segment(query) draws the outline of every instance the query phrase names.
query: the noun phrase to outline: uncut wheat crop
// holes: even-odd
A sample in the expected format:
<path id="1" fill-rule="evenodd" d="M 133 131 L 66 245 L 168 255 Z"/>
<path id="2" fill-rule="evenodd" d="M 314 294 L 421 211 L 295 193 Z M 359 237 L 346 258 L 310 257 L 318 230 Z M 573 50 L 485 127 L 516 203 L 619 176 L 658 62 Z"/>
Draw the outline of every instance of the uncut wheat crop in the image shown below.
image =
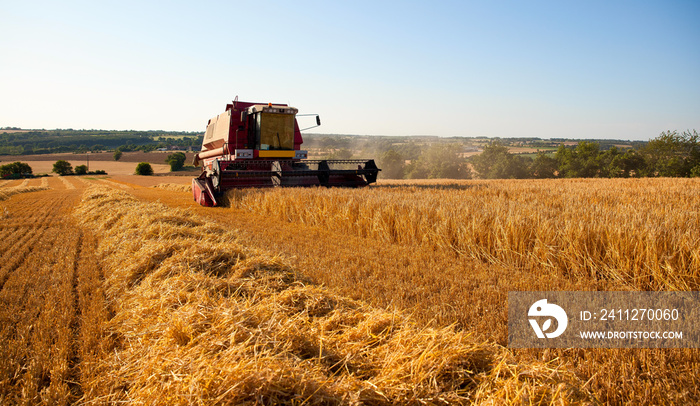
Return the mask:
<path id="1" fill-rule="evenodd" d="M 700 286 L 700 210 L 699 179 L 655 179 L 599 180 L 549 180 L 548 187 L 541 187 L 542 181 L 467 182 L 453 185 L 393 187 L 388 185 L 360 190 L 336 189 L 317 189 L 312 192 L 299 189 L 279 189 L 272 191 L 231 191 L 228 196 L 238 205 L 292 222 L 297 222 L 338 230 L 392 244 L 420 246 L 429 249 L 451 250 L 458 254 L 484 261 L 508 266 L 557 271 L 562 274 L 586 278 L 614 280 L 631 289 L 654 290 L 697 290 Z"/>

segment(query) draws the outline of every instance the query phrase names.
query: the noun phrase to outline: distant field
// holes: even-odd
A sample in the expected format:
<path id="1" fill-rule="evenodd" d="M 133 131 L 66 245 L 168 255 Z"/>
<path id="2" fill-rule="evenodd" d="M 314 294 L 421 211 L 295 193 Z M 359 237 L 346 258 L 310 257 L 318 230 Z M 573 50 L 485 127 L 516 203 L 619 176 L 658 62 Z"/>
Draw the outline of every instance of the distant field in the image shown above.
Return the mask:
<path id="1" fill-rule="evenodd" d="M 99 170 L 103 170 L 112 175 L 128 175 L 133 174 L 137 163 L 142 162 L 150 162 L 156 174 L 165 174 L 170 173 L 170 167 L 164 162 L 169 153 L 163 152 L 128 152 L 124 153 L 119 161 L 114 161 L 112 152 L 89 153 L 89 169 L 92 171 Z M 8 156 L 0 156 L 0 164 L 19 161 L 27 163 L 32 167 L 33 173 L 37 174 L 46 173 L 51 173 L 54 163 L 58 160 L 67 160 L 74 168 L 79 165 L 86 165 L 88 158 L 86 154 L 50 154 L 48 155 L 30 155 Z M 194 153 L 187 153 L 186 165 L 191 164 Z M 176 173 L 186 175 L 190 174 L 186 171 Z"/>
<path id="2" fill-rule="evenodd" d="M 80 162 L 85 163 L 87 158 L 87 154 L 62 153 L 64 154 L 19 155 L 0 155 L 0 162 L 11 162 L 20 161 L 24 162 L 41 161 L 53 161 L 62 160 Z M 167 155 L 177 151 L 169 152 L 124 152 L 118 162 L 146 162 L 158 164 L 164 164 Z M 114 161 L 113 156 L 113 152 L 102 152 L 98 153 L 90 153 L 89 158 L 90 162 L 97 161 Z M 187 160 L 185 162 L 190 163 L 194 157 L 194 153 L 186 152 Z"/>
<path id="3" fill-rule="evenodd" d="M 462 158 L 466 158 L 477 155 L 481 154 L 481 152 L 477 151 L 471 151 L 469 152 L 459 153 L 459 156 Z"/>
<path id="4" fill-rule="evenodd" d="M 539 150 L 541 150 L 540 148 L 522 147 L 508 147 L 508 152 L 514 154 L 535 153 Z"/>
<path id="5" fill-rule="evenodd" d="M 89 165 L 90 171 L 103 170 L 112 175 L 126 175 L 133 174 L 137 164 L 133 162 L 97 161 L 91 161 Z M 55 161 L 29 161 L 27 162 L 32 168 L 34 174 L 51 174 Z M 163 164 L 155 164 L 151 163 L 155 174 L 165 174 L 170 172 L 170 168 L 169 165 Z M 86 161 L 71 160 L 70 162 L 74 169 L 77 165 L 85 165 Z"/>
<path id="6" fill-rule="evenodd" d="M 32 131 L 34 130 L 0 130 L 0 133 L 23 133 Z"/>

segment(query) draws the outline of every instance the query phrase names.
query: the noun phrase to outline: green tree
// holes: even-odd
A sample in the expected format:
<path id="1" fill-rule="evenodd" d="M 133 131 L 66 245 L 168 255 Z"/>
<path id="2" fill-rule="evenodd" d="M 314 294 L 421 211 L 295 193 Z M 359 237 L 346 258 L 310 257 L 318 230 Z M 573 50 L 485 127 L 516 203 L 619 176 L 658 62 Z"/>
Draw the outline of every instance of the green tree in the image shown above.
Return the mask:
<path id="1" fill-rule="evenodd" d="M 613 147 L 601 155 L 601 176 L 612 177 L 621 177 L 625 178 L 633 176 L 639 177 L 644 167 L 645 162 L 643 156 L 637 151 L 633 149 L 629 149 L 622 154 L 616 147 Z"/>
<path id="2" fill-rule="evenodd" d="M 32 174 L 32 168 L 28 164 L 20 162 L 15 162 L 13 163 L 7 164 L 0 166 L 0 176 L 4 177 L 6 176 L 28 174 Z"/>
<path id="3" fill-rule="evenodd" d="M 646 166 L 644 172 L 645 176 L 660 176 L 664 177 L 685 176 L 690 176 L 694 167 L 700 164 L 700 136 L 695 129 L 691 131 L 686 131 L 680 134 L 676 131 L 666 131 L 661 133 L 657 138 L 650 140 L 648 144 L 640 151 L 644 157 L 646 162 Z"/>
<path id="4" fill-rule="evenodd" d="M 494 168 L 496 173 L 498 174 L 498 178 L 509 179 L 522 179 L 530 177 L 528 169 L 533 159 L 523 157 L 516 155 L 510 154 L 503 160 L 497 162 Z"/>
<path id="5" fill-rule="evenodd" d="M 379 166 L 382 170 L 379 175 L 385 179 L 401 179 L 404 177 L 405 167 L 405 160 L 399 153 L 392 149 L 390 149 L 383 153 L 379 160 Z"/>
<path id="6" fill-rule="evenodd" d="M 475 169 L 481 178 L 486 179 L 516 179 L 528 177 L 528 166 L 525 160 L 508 152 L 508 147 L 498 140 L 495 140 L 485 145 L 482 153 L 472 158 L 472 162 Z"/>
<path id="7" fill-rule="evenodd" d="M 61 176 L 70 175 L 73 173 L 72 165 L 68 162 L 64 160 L 59 160 L 54 163 L 52 172 L 54 172 Z"/>
<path id="8" fill-rule="evenodd" d="M 489 178 L 495 178 L 499 177 L 495 170 L 495 162 L 506 159 L 509 154 L 508 147 L 503 144 L 500 140 L 494 140 L 485 145 L 481 154 L 475 156 L 471 159 L 474 168 L 478 174 L 480 178 L 484 179 Z"/>
<path id="9" fill-rule="evenodd" d="M 623 155 L 620 151 L 616 146 L 612 146 L 611 148 L 606 151 L 602 152 L 599 156 L 600 172 L 599 171 L 601 177 L 607 177 L 611 178 L 618 177 L 623 177 L 623 169 L 621 165 L 621 158 Z"/>
<path id="10" fill-rule="evenodd" d="M 675 131 L 664 131 L 656 138 L 651 140 L 643 150 L 646 154 L 648 171 L 648 176 L 660 176 L 664 177 L 683 176 L 683 138 Z"/>
<path id="11" fill-rule="evenodd" d="M 568 148 L 562 144 L 557 151 L 555 157 L 559 164 L 559 168 L 560 176 L 571 178 L 578 177 L 592 177 L 599 176 L 600 166 L 600 148 L 598 143 L 594 142 L 581 141 L 574 149 Z"/>
<path id="12" fill-rule="evenodd" d="M 186 155 L 181 152 L 176 152 L 167 156 L 166 161 L 170 166 L 170 171 L 177 171 L 183 168 L 186 160 Z"/>
<path id="13" fill-rule="evenodd" d="M 530 173 L 532 177 L 540 179 L 550 178 L 554 178 L 558 172 L 558 163 L 556 159 L 547 155 L 547 153 L 543 151 L 539 151 L 536 157 L 533 161 L 530 166 Z"/>
<path id="14" fill-rule="evenodd" d="M 440 178 L 459 179 L 470 178 L 470 173 L 464 159 L 459 156 L 459 151 L 461 151 L 461 146 L 454 144 L 439 144 L 432 145 L 421 154 L 417 161 L 411 163 L 408 168 L 408 177 L 416 179 L 419 178 L 425 178 L 436 179 Z"/>
<path id="15" fill-rule="evenodd" d="M 601 166 L 600 163 L 600 145 L 596 142 L 580 141 L 576 147 L 574 155 L 578 165 L 578 177 L 593 177 L 597 176 Z"/>
<path id="16" fill-rule="evenodd" d="M 642 176 L 643 170 L 645 166 L 645 160 L 642 154 L 638 151 L 633 149 L 628 149 L 619 159 L 619 165 L 622 169 L 622 177 L 638 177 Z"/>
<path id="17" fill-rule="evenodd" d="M 573 150 L 567 147 L 562 143 L 558 148 L 555 154 L 555 159 L 557 160 L 559 173 L 560 177 L 573 177 L 575 169 L 573 163 Z"/>
<path id="18" fill-rule="evenodd" d="M 84 175 L 88 173 L 88 169 L 87 165 L 79 165 L 74 168 L 74 170 L 76 175 Z"/>
<path id="19" fill-rule="evenodd" d="M 114 151 L 113 158 L 115 161 L 119 161 L 122 156 L 122 151 L 119 149 L 118 149 Z"/>
<path id="20" fill-rule="evenodd" d="M 691 169 L 690 177 L 700 177 L 700 164 L 697 165 Z"/>
<path id="21" fill-rule="evenodd" d="M 695 170 L 696 168 L 700 168 L 700 134 L 695 130 L 690 131 L 686 131 L 682 134 L 685 137 L 688 148 L 688 166 L 691 167 L 691 171 Z"/>
<path id="22" fill-rule="evenodd" d="M 148 176 L 153 174 L 153 170 L 150 164 L 146 162 L 142 162 L 137 165 L 135 170 L 135 174 L 139 175 Z"/>

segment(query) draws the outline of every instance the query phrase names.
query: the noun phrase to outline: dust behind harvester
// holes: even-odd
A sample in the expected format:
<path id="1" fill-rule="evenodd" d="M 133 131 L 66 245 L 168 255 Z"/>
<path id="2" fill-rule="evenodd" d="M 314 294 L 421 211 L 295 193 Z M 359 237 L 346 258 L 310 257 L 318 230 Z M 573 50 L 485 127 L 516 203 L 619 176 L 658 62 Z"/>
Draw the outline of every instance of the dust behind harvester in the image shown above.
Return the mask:
<path id="1" fill-rule="evenodd" d="M 202 165 L 202 171 L 199 177 L 193 179 L 192 188 L 195 201 L 204 206 L 216 206 L 218 197 L 228 189 L 258 187 L 324 186 L 359 187 L 374 183 L 380 170 L 373 160 L 307 160 L 307 151 L 300 149 L 303 141 L 296 118 L 297 109 L 283 104 L 266 104 L 235 101 L 227 105 L 223 113 L 209 120 L 203 142 L 202 151 L 194 157 L 194 166 Z M 316 115 L 316 121 L 320 126 L 320 119 Z"/>

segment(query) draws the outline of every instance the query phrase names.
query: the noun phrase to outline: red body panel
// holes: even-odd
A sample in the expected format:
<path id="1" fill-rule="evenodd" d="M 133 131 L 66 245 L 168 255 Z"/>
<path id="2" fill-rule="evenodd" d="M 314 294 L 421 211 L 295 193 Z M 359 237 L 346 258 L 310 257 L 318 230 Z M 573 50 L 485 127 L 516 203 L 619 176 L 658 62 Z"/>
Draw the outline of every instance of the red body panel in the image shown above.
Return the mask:
<path id="1" fill-rule="evenodd" d="M 194 178 L 192 181 L 192 190 L 193 196 L 195 201 L 201 205 L 207 207 L 212 207 L 217 205 L 217 201 L 215 200 L 214 195 L 208 188 L 206 183 L 208 179 Z"/>

